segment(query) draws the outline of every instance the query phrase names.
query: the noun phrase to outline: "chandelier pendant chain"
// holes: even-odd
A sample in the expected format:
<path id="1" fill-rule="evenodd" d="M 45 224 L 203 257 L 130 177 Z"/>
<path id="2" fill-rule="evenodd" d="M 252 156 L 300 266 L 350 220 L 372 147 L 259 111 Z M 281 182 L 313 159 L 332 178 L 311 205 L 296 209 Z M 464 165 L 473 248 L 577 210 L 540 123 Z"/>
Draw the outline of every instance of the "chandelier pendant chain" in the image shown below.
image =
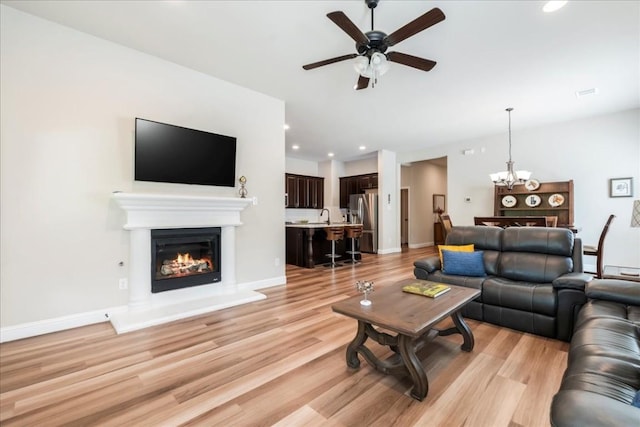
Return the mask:
<path id="1" fill-rule="evenodd" d="M 511 147 L 512 149 L 511 136 L 511 111 L 514 109 L 510 107 L 511 108 L 507 108 L 509 121 L 508 122 L 509 142 L 509 162 L 513 161 L 512 160 L 512 154 Z"/>

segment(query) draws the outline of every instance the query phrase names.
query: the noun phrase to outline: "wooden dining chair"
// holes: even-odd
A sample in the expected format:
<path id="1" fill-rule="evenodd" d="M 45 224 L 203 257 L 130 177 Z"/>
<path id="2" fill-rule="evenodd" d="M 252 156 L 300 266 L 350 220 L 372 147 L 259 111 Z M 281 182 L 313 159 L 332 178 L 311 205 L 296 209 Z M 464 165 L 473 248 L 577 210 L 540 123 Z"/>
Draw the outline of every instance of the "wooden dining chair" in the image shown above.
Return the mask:
<path id="1" fill-rule="evenodd" d="M 584 271 L 588 273 L 594 274 L 596 278 L 600 279 L 603 275 L 603 254 L 604 244 L 605 238 L 607 234 L 611 223 L 616 216 L 613 214 L 611 214 L 608 219 L 601 233 L 597 246 L 591 245 L 583 245 L 583 255 L 592 256 L 596 257 L 596 271 L 592 272 Z"/>
<path id="2" fill-rule="evenodd" d="M 558 217 L 556 216 L 547 216 L 545 217 L 546 221 L 546 226 L 549 227 L 557 227 Z"/>
<path id="3" fill-rule="evenodd" d="M 443 213 L 444 214 L 439 214 L 439 219 L 443 226 L 445 239 L 449 232 L 451 231 L 452 227 L 452 223 L 449 214 Z"/>

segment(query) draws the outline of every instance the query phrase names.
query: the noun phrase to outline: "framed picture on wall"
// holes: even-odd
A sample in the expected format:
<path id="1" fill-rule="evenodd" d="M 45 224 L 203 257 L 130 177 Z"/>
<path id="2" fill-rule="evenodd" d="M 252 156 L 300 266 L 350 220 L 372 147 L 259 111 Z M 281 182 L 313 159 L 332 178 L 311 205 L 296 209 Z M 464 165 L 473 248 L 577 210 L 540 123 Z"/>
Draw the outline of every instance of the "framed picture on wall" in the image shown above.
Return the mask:
<path id="1" fill-rule="evenodd" d="M 610 179 L 610 197 L 633 197 L 633 188 L 632 186 L 633 182 L 633 178 L 630 177 L 626 178 L 616 178 Z"/>
<path id="2" fill-rule="evenodd" d="M 446 212 L 446 202 L 445 195 L 441 194 L 433 194 L 433 212 L 435 213 L 439 213 Z"/>

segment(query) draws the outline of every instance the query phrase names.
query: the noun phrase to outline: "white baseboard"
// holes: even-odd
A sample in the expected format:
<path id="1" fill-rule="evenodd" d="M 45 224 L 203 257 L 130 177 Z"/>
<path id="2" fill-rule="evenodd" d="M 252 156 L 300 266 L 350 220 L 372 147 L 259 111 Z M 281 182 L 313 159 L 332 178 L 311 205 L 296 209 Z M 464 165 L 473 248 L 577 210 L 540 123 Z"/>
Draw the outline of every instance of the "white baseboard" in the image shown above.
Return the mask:
<path id="1" fill-rule="evenodd" d="M 386 254 L 397 253 L 401 252 L 401 248 L 397 247 L 399 248 L 395 248 L 379 249 L 377 253 L 377 254 L 382 255 Z"/>
<path id="2" fill-rule="evenodd" d="M 118 306 L 98 310 L 31 322 L 0 328 L 0 343 L 12 341 L 89 325 L 102 322 L 110 321 L 114 322 L 113 316 L 121 317 L 128 312 L 128 306 Z M 286 285 L 286 276 L 278 276 L 272 278 L 237 284 L 237 289 L 243 293 L 243 297 L 238 300 L 244 303 L 264 299 L 264 295 L 256 293 L 249 295 L 248 291 L 283 285 Z M 236 304 L 220 301 L 211 311 L 229 307 Z M 192 308 L 189 315 L 201 314 L 204 310 Z M 180 317 L 173 312 L 167 321 L 175 320 Z"/>
<path id="3" fill-rule="evenodd" d="M 409 243 L 408 247 L 411 249 L 417 249 L 430 246 L 434 246 L 434 242 L 427 242 L 423 243 Z"/>
<path id="4" fill-rule="evenodd" d="M 238 289 L 243 290 L 255 290 L 284 285 L 287 283 L 286 276 L 280 276 L 272 278 L 238 284 Z"/>
<path id="5" fill-rule="evenodd" d="M 0 342 L 7 342 L 31 337 L 64 330 L 97 323 L 109 321 L 112 313 L 119 311 L 127 307 L 114 307 L 55 318 L 26 323 L 0 328 Z"/>

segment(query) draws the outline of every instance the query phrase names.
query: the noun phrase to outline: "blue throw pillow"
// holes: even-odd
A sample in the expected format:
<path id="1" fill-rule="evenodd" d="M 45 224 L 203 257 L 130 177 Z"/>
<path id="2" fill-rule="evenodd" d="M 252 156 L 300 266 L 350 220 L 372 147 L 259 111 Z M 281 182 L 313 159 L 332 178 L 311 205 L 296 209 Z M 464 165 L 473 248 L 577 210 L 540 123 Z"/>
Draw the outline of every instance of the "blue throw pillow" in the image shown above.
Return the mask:
<path id="1" fill-rule="evenodd" d="M 634 406 L 640 408 L 640 390 L 638 391 L 637 391 L 634 398 L 632 402 L 632 406 Z"/>
<path id="2" fill-rule="evenodd" d="M 480 277 L 486 276 L 483 259 L 483 251 L 467 252 L 458 252 L 443 250 L 443 273 L 454 275 Z"/>

